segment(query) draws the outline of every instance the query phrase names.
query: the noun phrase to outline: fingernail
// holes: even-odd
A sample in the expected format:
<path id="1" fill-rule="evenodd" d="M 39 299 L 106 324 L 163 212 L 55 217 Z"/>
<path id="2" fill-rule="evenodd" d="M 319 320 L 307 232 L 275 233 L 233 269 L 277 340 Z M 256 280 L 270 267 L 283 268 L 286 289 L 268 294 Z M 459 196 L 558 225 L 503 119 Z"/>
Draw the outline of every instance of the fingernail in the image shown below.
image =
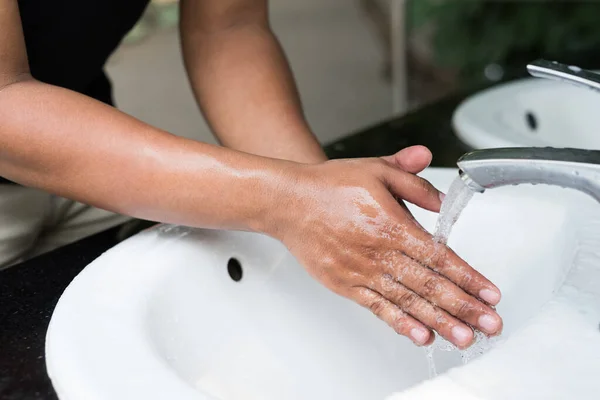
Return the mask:
<path id="1" fill-rule="evenodd" d="M 500 321 L 496 318 L 490 315 L 486 314 L 483 315 L 478 318 L 478 323 L 481 328 L 485 331 L 490 334 L 492 334 L 496 332 L 500 326 Z"/>
<path id="2" fill-rule="evenodd" d="M 446 196 L 444 193 L 440 192 L 439 193 L 439 197 L 440 201 L 442 201 L 443 202 Z"/>
<path id="3" fill-rule="evenodd" d="M 429 337 L 429 332 L 425 330 L 418 328 L 412 328 L 410 332 L 411 337 L 418 343 L 421 344 L 425 344 Z"/>
<path id="4" fill-rule="evenodd" d="M 463 326 L 458 325 L 453 327 L 451 331 L 452 335 L 456 340 L 458 342 L 461 344 L 467 344 L 471 341 L 473 336 L 473 332 L 470 329 Z"/>
<path id="5" fill-rule="evenodd" d="M 499 303 L 501 297 L 500 293 L 494 290 L 488 289 L 482 289 L 479 293 L 480 298 L 484 300 L 493 305 L 495 305 Z"/>

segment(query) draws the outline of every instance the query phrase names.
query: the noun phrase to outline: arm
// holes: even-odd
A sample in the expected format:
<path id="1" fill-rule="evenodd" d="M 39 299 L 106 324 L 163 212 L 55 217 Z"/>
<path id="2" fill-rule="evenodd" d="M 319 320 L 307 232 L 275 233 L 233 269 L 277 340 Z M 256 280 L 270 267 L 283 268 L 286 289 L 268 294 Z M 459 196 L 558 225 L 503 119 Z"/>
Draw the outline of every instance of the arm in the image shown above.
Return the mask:
<path id="1" fill-rule="evenodd" d="M 473 332 L 462 320 L 490 334 L 498 333 L 503 325 L 500 318 L 482 299 L 496 305 L 500 296 L 498 289 L 447 248 L 437 249 L 430 237 L 398 203 L 399 197 L 433 211 L 440 209 L 439 192 L 429 183 L 414 175 L 430 162 L 430 152 L 413 148 L 384 159 L 339 160 L 313 164 L 303 164 L 252 155 L 181 138 L 149 126 L 99 102 L 70 91 L 37 82 L 29 76 L 16 0 L 0 0 L 0 174 L 18 182 L 110 210 L 142 218 L 191 226 L 250 230 L 265 233 L 283 242 L 309 272 L 331 290 L 370 309 L 399 333 L 421 345 L 432 341 L 430 327 L 460 347 L 467 347 L 473 340 Z"/>
<path id="2" fill-rule="evenodd" d="M 195 96 L 216 135 L 225 146 L 254 154 L 309 163 L 325 161 L 326 157 L 303 117 L 300 101 L 293 77 L 280 45 L 270 28 L 268 20 L 267 0 L 183 0 L 181 7 L 181 34 L 184 59 Z"/>
<path id="3" fill-rule="evenodd" d="M 38 82 L 30 76 L 18 9 L 16 0 L 0 0 L 0 24 L 2 31 L 0 38 L 0 174 L 16 182 L 41 189 L 103 208 L 139 218 L 197 226 L 260 229 L 253 223 L 270 201 L 268 196 L 276 176 L 284 172 L 286 163 L 250 155 L 177 137 L 143 123 L 113 108 L 74 92 Z M 217 197 L 213 193 L 227 193 Z"/>

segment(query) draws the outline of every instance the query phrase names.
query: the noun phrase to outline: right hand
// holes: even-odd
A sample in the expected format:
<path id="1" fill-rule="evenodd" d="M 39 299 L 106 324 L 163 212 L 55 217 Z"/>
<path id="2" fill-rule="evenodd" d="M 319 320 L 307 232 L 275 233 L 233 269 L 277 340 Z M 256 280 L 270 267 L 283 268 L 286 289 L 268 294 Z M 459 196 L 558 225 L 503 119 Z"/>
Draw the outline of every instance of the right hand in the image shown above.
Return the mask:
<path id="1" fill-rule="evenodd" d="M 470 325 L 489 335 L 500 334 L 503 321 L 490 305 L 496 305 L 500 299 L 500 290 L 443 244 L 434 243 L 430 234 L 419 225 L 403 203 L 402 199 L 429 210 L 438 212 L 441 204 L 440 193 L 429 182 L 413 174 L 425 168 L 431 158 L 430 152 L 422 147 L 412 147 L 386 158 L 337 160 L 315 165 L 302 165 L 296 177 L 281 210 L 275 210 L 276 222 L 270 231 L 271 235 L 282 241 L 314 278 L 336 293 L 352 300 L 369 309 L 399 333 L 408 337 L 417 345 L 430 344 L 434 338 L 431 328 L 461 349 L 471 345 L 475 336 Z"/>

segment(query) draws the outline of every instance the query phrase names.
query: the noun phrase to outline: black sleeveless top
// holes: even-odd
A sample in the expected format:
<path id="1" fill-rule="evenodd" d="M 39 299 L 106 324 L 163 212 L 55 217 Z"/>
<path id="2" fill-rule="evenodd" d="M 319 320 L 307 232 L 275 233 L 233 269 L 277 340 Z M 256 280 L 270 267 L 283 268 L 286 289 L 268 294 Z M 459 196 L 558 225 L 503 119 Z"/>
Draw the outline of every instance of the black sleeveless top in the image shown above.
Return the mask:
<path id="1" fill-rule="evenodd" d="M 103 68 L 108 58 L 128 31 L 135 25 L 150 0 L 18 0 L 31 72 L 36 79 L 51 84 L 67 88 L 93 97 L 110 104 L 112 103 L 110 87 L 104 74 Z"/>
<path id="2" fill-rule="evenodd" d="M 131 28 L 136 24 L 150 0 L 18 0 L 19 7 L 31 72 L 34 78 L 43 82 L 73 90 L 109 104 L 113 105 L 111 85 L 104 71 L 104 66 L 108 58 Z"/>

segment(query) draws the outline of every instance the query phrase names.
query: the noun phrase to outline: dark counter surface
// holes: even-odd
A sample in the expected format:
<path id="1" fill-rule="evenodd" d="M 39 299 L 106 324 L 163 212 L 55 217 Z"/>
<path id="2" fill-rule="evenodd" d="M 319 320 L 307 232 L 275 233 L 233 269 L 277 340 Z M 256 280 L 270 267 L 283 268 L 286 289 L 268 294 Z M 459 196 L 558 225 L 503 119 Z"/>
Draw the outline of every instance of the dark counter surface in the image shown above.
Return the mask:
<path id="1" fill-rule="evenodd" d="M 87 265 L 104 252 L 132 234 L 153 223 L 145 221 L 136 221 L 132 224 L 113 228 L 30 260 L 0 273 L 0 400 L 57 399 L 46 372 L 44 356 L 45 336 L 52 312 L 61 294 L 76 275 Z M 455 167 L 456 160 L 469 149 L 454 136 L 451 127 L 451 116 L 459 102 L 469 93 L 465 92 L 445 99 L 399 118 L 384 122 L 370 128 L 348 136 L 326 146 L 327 154 L 332 158 L 349 158 L 388 155 L 408 146 L 420 144 L 429 147 L 434 154 L 432 166 L 443 167 Z"/>

